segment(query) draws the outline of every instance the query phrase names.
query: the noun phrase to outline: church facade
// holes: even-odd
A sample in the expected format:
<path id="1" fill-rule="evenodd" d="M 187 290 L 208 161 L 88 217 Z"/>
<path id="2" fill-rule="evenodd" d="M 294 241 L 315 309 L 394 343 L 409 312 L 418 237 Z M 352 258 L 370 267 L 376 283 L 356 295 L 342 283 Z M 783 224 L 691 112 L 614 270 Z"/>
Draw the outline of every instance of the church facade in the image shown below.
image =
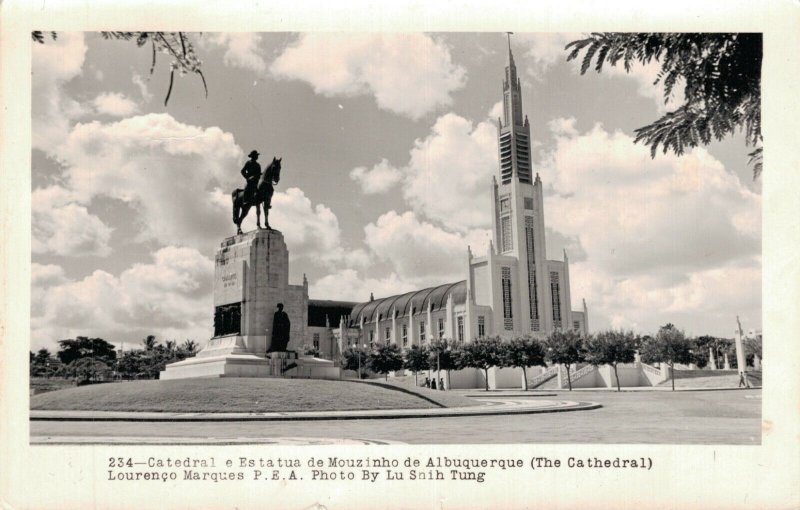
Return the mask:
<path id="1" fill-rule="evenodd" d="M 445 338 L 460 344 L 477 338 L 497 336 L 506 339 L 528 335 L 541 338 L 557 330 L 573 330 L 582 334 L 589 334 L 588 313 L 585 300 L 581 310 L 572 310 L 571 299 L 569 261 L 565 251 L 562 260 L 548 260 L 546 256 L 545 213 L 542 181 L 533 168 L 531 153 L 532 142 L 528 118 L 523 114 L 521 85 L 509 44 L 508 60 L 503 81 L 503 115 L 498 120 L 498 172 L 486 189 L 490 198 L 493 229 L 486 256 L 475 257 L 467 246 L 462 264 L 464 280 L 397 295 L 359 302 L 308 300 L 308 321 L 304 334 L 306 346 L 314 346 L 322 357 L 334 359 L 348 346 L 393 343 L 405 348 L 415 345 L 425 345 L 436 339 Z"/>

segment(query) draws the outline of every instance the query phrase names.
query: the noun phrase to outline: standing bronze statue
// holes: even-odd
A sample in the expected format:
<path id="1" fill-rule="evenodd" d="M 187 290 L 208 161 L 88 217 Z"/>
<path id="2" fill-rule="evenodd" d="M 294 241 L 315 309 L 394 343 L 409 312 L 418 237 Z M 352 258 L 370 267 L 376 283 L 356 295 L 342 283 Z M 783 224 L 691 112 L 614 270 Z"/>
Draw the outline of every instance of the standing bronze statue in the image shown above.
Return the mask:
<path id="1" fill-rule="evenodd" d="M 273 157 L 272 161 L 262 173 L 258 160 L 259 153 L 254 150 L 249 155 L 250 159 L 244 166 L 241 172 L 246 181 L 245 190 L 239 189 L 234 190 L 232 194 L 233 210 L 233 221 L 237 228 L 237 234 L 242 234 L 241 224 L 252 206 L 256 206 L 257 222 L 257 228 L 261 230 L 261 209 L 263 209 L 265 218 L 265 228 L 272 231 L 268 219 L 269 212 L 274 191 L 274 185 L 279 183 L 281 168 L 281 158 Z"/>
<path id="2" fill-rule="evenodd" d="M 283 311 L 284 305 L 281 303 L 277 303 L 277 310 L 274 314 L 270 348 L 268 349 L 267 353 L 274 352 L 285 352 L 287 348 L 290 338 L 290 320 L 287 313 Z"/>

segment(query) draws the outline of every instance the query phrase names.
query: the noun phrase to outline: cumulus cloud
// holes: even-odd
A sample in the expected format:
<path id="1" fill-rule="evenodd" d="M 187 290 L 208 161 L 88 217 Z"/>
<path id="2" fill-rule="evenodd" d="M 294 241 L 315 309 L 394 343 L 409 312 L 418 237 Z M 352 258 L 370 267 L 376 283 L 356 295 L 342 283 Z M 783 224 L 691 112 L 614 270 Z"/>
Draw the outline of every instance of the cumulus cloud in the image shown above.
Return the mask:
<path id="1" fill-rule="evenodd" d="M 108 256 L 111 251 L 109 245 L 112 229 L 96 216 L 89 213 L 86 207 L 72 201 L 70 192 L 59 186 L 50 187 L 36 190 L 32 193 L 32 252 L 36 254 L 48 253 L 65 256 Z"/>
<path id="2" fill-rule="evenodd" d="M 316 92 L 330 97 L 372 94 L 379 107 L 417 120 L 437 108 L 451 104 L 451 93 L 463 87 L 466 80 L 465 69 L 453 63 L 449 47 L 441 40 L 419 33 L 346 35 L 326 33 L 311 33 L 302 35 L 271 64 L 270 71 L 275 77 L 301 80 L 310 84 Z"/>
<path id="3" fill-rule="evenodd" d="M 552 192 L 546 199 L 546 221 L 551 228 L 570 239 L 577 239 L 586 259 L 571 266 L 572 297 L 585 296 L 609 325 L 655 328 L 657 324 L 642 322 L 659 317 L 682 317 L 700 327 L 697 317 L 717 317 L 707 326 L 719 328 L 737 310 L 760 310 L 760 263 L 754 262 L 760 255 L 761 196 L 751 191 L 704 149 L 696 149 L 680 157 L 670 154 L 651 159 L 647 147 L 634 144 L 631 137 L 619 131 L 608 132 L 599 124 L 587 132 L 579 133 L 570 119 L 558 119 L 550 124 L 556 136 L 556 146 L 545 162 L 542 172 Z M 729 282 L 743 282 L 738 286 Z"/>
<path id="4" fill-rule="evenodd" d="M 134 85 L 136 85 L 142 98 L 145 102 L 149 102 L 153 97 L 146 82 L 142 77 L 142 76 L 135 72 L 133 72 L 132 77 L 132 81 Z"/>
<path id="5" fill-rule="evenodd" d="M 381 162 L 375 165 L 370 169 L 363 167 L 354 168 L 350 173 L 350 178 L 358 183 L 364 193 L 369 194 L 382 193 L 388 191 L 402 180 L 402 173 L 399 169 L 395 168 L 384 158 Z"/>
<path id="6" fill-rule="evenodd" d="M 488 194 L 492 177 L 497 171 L 497 129 L 489 120 L 476 124 L 464 118 L 451 113 L 438 118 L 427 138 L 416 141 L 410 152 L 410 160 L 404 171 L 406 175 L 403 189 L 404 197 L 415 211 L 452 229 L 463 231 L 473 228 L 487 227 L 491 224 Z"/>
<path id="7" fill-rule="evenodd" d="M 568 54 L 564 48 L 569 42 L 581 38 L 581 33 L 521 33 L 513 35 L 512 50 L 517 44 L 523 48 L 523 58 L 515 57 L 518 68 L 526 64 L 525 73 L 540 82 L 543 78 L 545 73 L 558 62 L 565 62 Z"/>
<path id="8" fill-rule="evenodd" d="M 97 113 L 117 117 L 126 117 L 138 112 L 138 105 L 131 99 L 120 93 L 102 93 L 93 100 L 93 104 Z"/>
<path id="9" fill-rule="evenodd" d="M 234 178 L 242 157 L 242 151 L 235 143 L 232 135 L 216 127 L 202 128 L 181 123 L 167 114 L 148 114 L 110 123 L 92 122 L 75 126 L 59 147 L 57 158 L 64 168 L 65 183 L 80 203 L 87 204 L 96 196 L 100 195 L 127 202 L 140 213 L 139 229 L 141 238 L 159 240 L 164 244 L 177 244 L 207 248 L 219 238 L 219 234 L 229 228 L 230 214 L 212 199 L 215 186 Z"/>
<path id="10" fill-rule="evenodd" d="M 33 264 L 34 290 L 32 297 L 32 347 L 53 347 L 57 340 L 82 335 L 98 336 L 114 342 L 137 342 L 148 334 L 159 334 L 162 339 L 173 337 L 181 341 L 187 336 L 203 342 L 209 334 L 211 323 L 211 301 L 210 297 L 214 262 L 192 248 L 165 247 L 155 252 L 150 263 L 133 265 L 118 276 L 99 270 L 79 280 L 66 279 L 58 266 Z"/>
<path id="11" fill-rule="evenodd" d="M 474 254 L 480 254 L 488 244 L 490 237 L 490 230 L 474 230 L 465 235 L 460 233 L 447 231 L 429 222 L 419 220 L 411 210 L 401 214 L 390 211 L 365 227 L 365 242 L 372 252 L 381 260 L 389 262 L 400 278 L 424 285 L 429 284 L 435 279 L 446 281 L 462 279 L 466 268 L 467 246 L 471 245 Z"/>
<path id="12" fill-rule="evenodd" d="M 46 44 L 33 43 L 32 56 L 32 140 L 34 148 L 49 151 L 64 137 L 69 128 L 71 120 L 85 114 L 88 109 L 76 101 L 64 95 L 61 90 L 61 86 L 81 74 L 87 48 L 83 34 L 79 32 L 62 32 L 56 41 L 47 40 Z"/>
<path id="13" fill-rule="evenodd" d="M 229 66 L 249 69 L 261 73 L 265 71 L 267 66 L 262 56 L 259 47 L 262 37 L 259 33 L 214 33 L 207 34 L 201 39 L 202 43 L 208 42 L 214 45 L 224 48 L 225 52 L 223 58 L 223 63 Z"/>
<path id="14" fill-rule="evenodd" d="M 366 277 L 353 269 L 343 269 L 336 272 L 331 273 L 320 279 L 309 283 L 309 294 L 311 298 L 338 299 L 359 302 L 368 301 L 371 292 L 377 300 L 377 298 L 408 292 L 418 288 L 415 283 L 401 278 L 394 272 L 380 278 Z"/>

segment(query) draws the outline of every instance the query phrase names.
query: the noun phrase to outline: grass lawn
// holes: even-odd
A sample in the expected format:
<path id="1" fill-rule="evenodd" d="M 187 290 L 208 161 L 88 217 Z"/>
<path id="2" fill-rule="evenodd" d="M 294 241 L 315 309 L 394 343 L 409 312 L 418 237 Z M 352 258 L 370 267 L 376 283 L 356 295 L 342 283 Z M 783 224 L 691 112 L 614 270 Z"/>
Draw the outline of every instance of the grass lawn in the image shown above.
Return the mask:
<path id="1" fill-rule="evenodd" d="M 30 388 L 32 396 L 33 395 L 62 389 L 75 387 L 76 385 L 75 381 L 70 379 L 52 378 L 32 378 L 30 380 Z"/>
<path id="2" fill-rule="evenodd" d="M 417 394 L 372 384 L 346 381 L 259 378 L 208 378 L 159 381 L 135 381 L 100 384 L 53 391 L 31 397 L 31 409 L 40 410 L 154 411 L 159 412 L 277 412 L 343 410 L 428 408 L 474 405 L 475 401 L 455 395 L 428 395 L 428 389 L 424 395 L 440 405 L 433 403 Z"/>

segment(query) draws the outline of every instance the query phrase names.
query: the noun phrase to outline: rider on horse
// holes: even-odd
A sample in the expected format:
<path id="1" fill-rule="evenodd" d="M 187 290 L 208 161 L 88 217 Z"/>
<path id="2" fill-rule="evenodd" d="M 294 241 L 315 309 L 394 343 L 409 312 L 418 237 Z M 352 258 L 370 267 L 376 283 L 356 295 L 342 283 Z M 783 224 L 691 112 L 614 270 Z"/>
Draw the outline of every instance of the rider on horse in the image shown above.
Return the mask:
<path id="1" fill-rule="evenodd" d="M 244 202 L 251 204 L 254 202 L 255 195 L 259 179 L 261 177 L 262 171 L 259 163 L 257 161 L 260 154 L 254 149 L 249 155 L 250 160 L 247 161 L 241 171 L 242 176 L 246 179 L 246 186 L 244 192 Z"/>

